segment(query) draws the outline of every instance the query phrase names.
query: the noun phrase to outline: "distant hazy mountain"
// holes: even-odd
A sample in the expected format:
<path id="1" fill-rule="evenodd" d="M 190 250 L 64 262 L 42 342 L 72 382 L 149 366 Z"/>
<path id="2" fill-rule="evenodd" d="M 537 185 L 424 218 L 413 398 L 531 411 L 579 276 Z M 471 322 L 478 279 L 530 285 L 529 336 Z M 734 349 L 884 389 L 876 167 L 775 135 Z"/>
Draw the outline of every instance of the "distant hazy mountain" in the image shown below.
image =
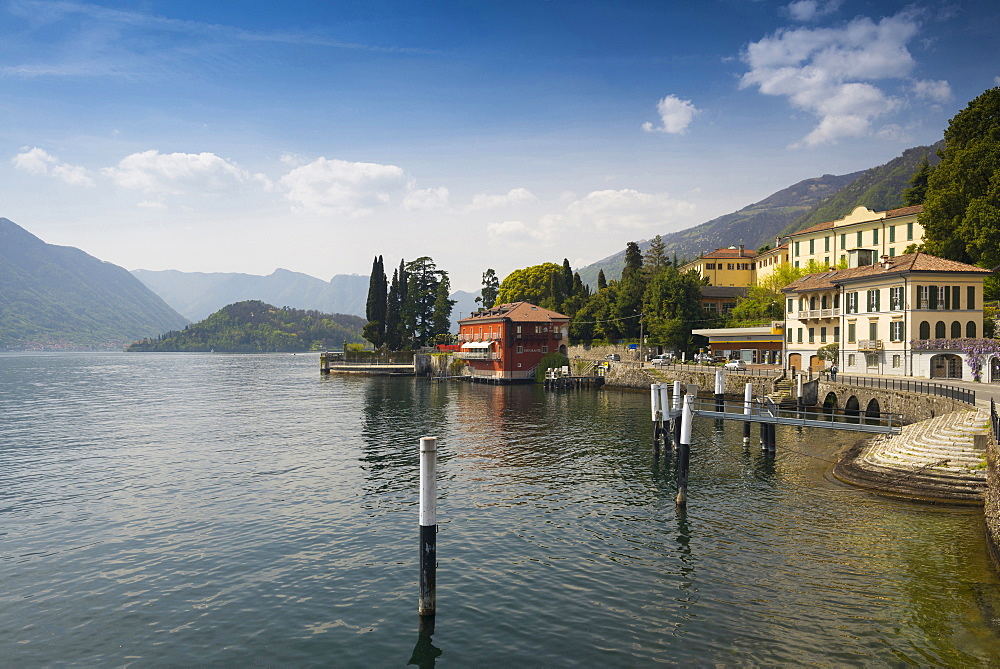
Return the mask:
<path id="1" fill-rule="evenodd" d="M 451 294 L 450 298 L 457 301 L 453 306 L 452 317 L 453 332 L 458 332 L 457 320 L 467 317 L 472 313 L 478 310 L 481 305 L 474 300 L 481 295 L 479 291 L 471 292 L 458 290 Z"/>
<path id="2" fill-rule="evenodd" d="M 662 236 L 668 257 L 675 254 L 681 260 L 693 258 L 717 248 L 742 244 L 751 249 L 774 243 L 774 238 L 799 218 L 810 211 L 823 199 L 837 192 L 863 174 L 859 172 L 841 176 L 827 175 L 802 181 L 769 196 L 736 212 L 722 216 L 691 228 Z M 596 286 L 598 271 L 603 268 L 607 280 L 618 279 L 624 264 L 624 249 L 618 253 L 579 270 L 582 280 L 592 286 Z M 646 241 L 639 245 L 644 252 L 648 247 L 650 242 Z"/>
<path id="3" fill-rule="evenodd" d="M 139 269 L 131 273 L 180 313 L 192 321 L 200 321 L 228 305 L 247 300 L 259 300 L 270 304 L 308 310 L 364 316 L 369 277 L 356 275 L 336 275 L 328 282 L 308 275 L 279 268 L 267 276 L 237 273 L 192 273 L 173 270 L 154 271 Z"/>
<path id="4" fill-rule="evenodd" d="M 135 340 L 185 326 L 186 320 L 123 268 L 97 259 L 76 248 L 50 245 L 7 219 L 0 217 L 0 349 L 98 350 L 121 349 Z"/>
<path id="5" fill-rule="evenodd" d="M 943 146 L 943 140 L 935 145 L 912 148 L 888 163 L 862 171 L 840 176 L 828 175 L 799 182 L 743 209 L 688 229 L 662 236 L 669 256 L 675 253 L 680 260 L 690 259 L 721 247 L 744 245 L 749 249 L 756 249 L 766 245 L 773 245 L 776 237 L 819 223 L 841 218 L 862 205 L 877 211 L 901 207 L 903 191 L 925 155 L 934 166 L 939 160 L 935 152 Z M 582 280 L 596 287 L 598 271 L 603 269 L 608 280 L 620 277 L 625 254 L 624 250 L 579 270 Z M 644 241 L 638 245 L 645 252 L 650 242 Z"/>

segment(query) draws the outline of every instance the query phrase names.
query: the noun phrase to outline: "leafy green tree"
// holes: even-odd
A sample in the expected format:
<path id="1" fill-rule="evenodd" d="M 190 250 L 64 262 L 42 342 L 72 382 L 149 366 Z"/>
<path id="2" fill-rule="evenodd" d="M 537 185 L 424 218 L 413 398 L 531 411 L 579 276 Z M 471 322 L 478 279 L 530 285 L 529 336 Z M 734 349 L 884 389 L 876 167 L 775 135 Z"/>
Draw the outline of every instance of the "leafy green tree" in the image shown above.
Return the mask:
<path id="1" fill-rule="evenodd" d="M 496 303 L 499 290 L 499 280 L 494 270 L 490 268 L 483 273 L 482 282 L 481 296 L 476 298 L 476 303 L 481 303 L 484 308 L 488 309 L 493 307 Z"/>
<path id="2" fill-rule="evenodd" d="M 442 274 L 430 257 L 423 256 L 405 264 L 407 278 L 406 295 L 400 311 L 404 343 L 414 347 L 421 345 L 429 341 L 435 333 L 434 326 L 434 316 L 438 287 Z"/>
<path id="3" fill-rule="evenodd" d="M 1000 265 L 1000 245 L 996 241 L 1000 236 L 1000 86 L 985 91 L 954 117 L 945 132 L 945 147 L 941 161 L 928 178 L 926 199 L 919 220 L 924 228 L 924 244 L 928 253 L 954 260 L 989 267 Z"/>
<path id="4" fill-rule="evenodd" d="M 925 155 L 917 171 L 909 181 L 910 186 L 903 191 L 903 200 L 904 206 L 913 206 L 923 204 L 926 197 L 929 179 L 933 170 L 926 155 Z"/>
<path id="5" fill-rule="evenodd" d="M 497 302 L 502 304 L 523 301 L 542 306 L 542 302 L 551 296 L 551 278 L 553 274 L 561 277 L 562 269 L 560 265 L 551 262 L 547 262 L 511 272 L 500 284 L 497 297 Z"/>

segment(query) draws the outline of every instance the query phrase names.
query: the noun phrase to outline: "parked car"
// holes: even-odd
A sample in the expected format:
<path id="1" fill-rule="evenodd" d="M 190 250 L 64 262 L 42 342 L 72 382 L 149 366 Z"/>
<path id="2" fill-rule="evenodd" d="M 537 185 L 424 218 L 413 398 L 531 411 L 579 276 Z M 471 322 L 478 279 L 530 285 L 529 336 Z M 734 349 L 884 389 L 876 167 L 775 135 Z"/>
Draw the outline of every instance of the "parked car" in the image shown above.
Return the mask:
<path id="1" fill-rule="evenodd" d="M 663 366 L 671 363 L 672 360 L 672 356 L 665 354 L 660 354 L 652 357 L 652 364 L 654 367 L 659 366 Z"/>
<path id="2" fill-rule="evenodd" d="M 748 365 L 742 360 L 730 360 L 729 362 L 725 363 L 724 368 L 730 370 L 746 370 Z"/>
<path id="3" fill-rule="evenodd" d="M 612 361 L 620 361 L 620 358 L 621 359 L 619 354 L 616 354 L 612 353 L 614 354 L 609 354 L 605 356 L 605 360 Z"/>

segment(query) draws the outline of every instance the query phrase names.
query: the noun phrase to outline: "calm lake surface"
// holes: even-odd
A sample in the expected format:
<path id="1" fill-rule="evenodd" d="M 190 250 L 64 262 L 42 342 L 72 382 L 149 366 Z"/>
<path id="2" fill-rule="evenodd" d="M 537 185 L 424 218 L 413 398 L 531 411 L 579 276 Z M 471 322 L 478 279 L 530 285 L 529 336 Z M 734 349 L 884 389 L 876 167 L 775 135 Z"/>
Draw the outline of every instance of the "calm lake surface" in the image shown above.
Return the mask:
<path id="1" fill-rule="evenodd" d="M 2 354 L 0 366 L 0 664 L 6 666 L 72 665 L 471 666 L 586 666 L 834 664 L 990 665 L 1000 659 L 1000 585 L 987 560 L 980 513 L 893 502 L 830 481 L 828 473 L 836 454 L 853 441 L 850 432 L 779 430 L 776 457 L 742 446 L 742 424 L 695 420 L 688 511 L 676 511 L 673 462 L 651 458 L 648 395 L 610 390 L 547 393 L 538 388 L 429 383 L 412 379 L 320 377 L 316 355 L 78 354 Z M 420 436 L 439 437 L 438 613 L 432 638 L 417 635 L 418 443 Z"/>

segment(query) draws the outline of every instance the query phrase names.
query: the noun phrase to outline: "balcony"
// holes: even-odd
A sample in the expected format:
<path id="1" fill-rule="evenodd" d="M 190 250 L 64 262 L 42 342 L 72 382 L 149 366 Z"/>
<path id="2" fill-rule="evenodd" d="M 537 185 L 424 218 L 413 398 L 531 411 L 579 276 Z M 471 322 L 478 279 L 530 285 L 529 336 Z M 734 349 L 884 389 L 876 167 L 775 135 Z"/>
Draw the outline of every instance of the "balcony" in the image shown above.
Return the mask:
<path id="1" fill-rule="evenodd" d="M 883 349 L 883 340 L 858 340 L 858 351 L 877 351 Z"/>
<path id="2" fill-rule="evenodd" d="M 481 351 L 462 351 L 452 354 L 456 357 L 466 360 L 496 361 L 501 359 L 500 355 L 496 353 L 492 353 Z"/>
<path id="3" fill-rule="evenodd" d="M 841 316 L 841 308 L 829 308 L 827 309 L 808 310 L 788 313 L 790 318 L 795 318 L 799 320 L 833 318 Z"/>

